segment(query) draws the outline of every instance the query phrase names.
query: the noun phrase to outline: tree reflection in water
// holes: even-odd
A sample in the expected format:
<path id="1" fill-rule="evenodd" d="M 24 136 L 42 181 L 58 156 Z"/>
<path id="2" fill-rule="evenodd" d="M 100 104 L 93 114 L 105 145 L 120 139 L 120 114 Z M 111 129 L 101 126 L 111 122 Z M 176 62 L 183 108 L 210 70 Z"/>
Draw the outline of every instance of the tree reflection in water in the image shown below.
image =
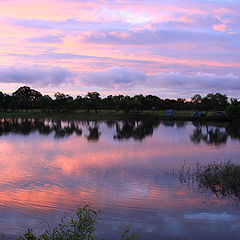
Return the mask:
<path id="1" fill-rule="evenodd" d="M 55 133 L 54 137 L 55 136 L 57 138 L 61 138 L 69 136 L 75 133 L 77 136 L 81 136 L 82 134 L 82 129 L 73 121 L 67 121 L 65 125 L 63 127 L 63 124 L 61 120 L 51 120 L 52 125 L 52 129 Z"/>
<path id="2" fill-rule="evenodd" d="M 214 127 L 212 126 L 210 127 L 206 124 L 205 126 L 197 127 L 194 131 L 190 138 L 195 143 L 199 143 L 202 141 L 208 144 L 215 144 L 213 145 L 225 144 L 227 141 L 227 136 L 226 129 L 222 129 L 218 127 Z"/>
<path id="3" fill-rule="evenodd" d="M 91 121 L 85 122 L 69 120 L 68 121 L 64 121 L 57 119 L 43 119 L 21 118 L 6 118 L 4 119 L 0 119 L 0 135 L 6 135 L 10 133 L 14 133 L 24 135 L 28 135 L 36 131 L 37 131 L 41 134 L 46 135 L 53 133 L 55 138 L 62 138 L 67 137 L 75 133 L 77 136 L 81 136 L 83 131 L 81 127 L 85 126 L 88 132 L 86 136 L 88 141 L 99 141 L 101 134 L 99 122 L 95 121 Z M 112 138 L 120 140 L 132 138 L 136 140 L 143 140 L 147 136 L 151 136 L 155 128 L 159 126 L 160 122 L 148 120 L 149 121 L 111 121 L 106 122 L 107 126 L 111 128 L 115 127 L 116 132 Z"/>
<path id="4" fill-rule="evenodd" d="M 239 124 L 235 124 L 231 123 L 232 124 L 228 124 L 226 127 L 226 130 L 229 136 L 233 139 L 239 139 L 240 141 L 240 126 Z"/>
<path id="5" fill-rule="evenodd" d="M 83 135 L 82 134 L 82 130 L 80 126 L 76 123 L 73 121 L 67 121 L 63 123 L 61 120 L 45 119 L 20 118 L 6 118 L 4 119 L 0 119 L 0 135 L 6 135 L 10 133 L 12 133 L 24 135 L 28 135 L 36 131 L 40 132 L 39 133 L 44 135 L 48 135 L 54 132 L 54 136 L 57 138 L 61 138 L 72 135 L 74 133 L 79 136 Z"/>
<path id="6" fill-rule="evenodd" d="M 86 137 L 88 141 L 98 141 L 100 137 L 101 133 L 99 130 L 99 123 L 97 122 L 87 122 L 88 129 L 89 133 Z"/>
<path id="7" fill-rule="evenodd" d="M 12 133 L 24 135 L 28 135 L 36 131 L 43 135 L 48 135 L 54 132 L 54 137 L 59 139 L 73 135 L 81 136 L 83 131 L 82 128 L 85 126 L 88 132 L 85 138 L 89 141 L 97 141 L 101 138 L 100 122 L 96 121 L 83 121 L 67 120 L 63 121 L 59 119 L 24 118 L 4 118 L 0 120 L 0 136 Z M 148 136 L 152 136 L 155 128 L 156 128 L 161 124 L 166 127 L 185 128 L 189 123 L 181 121 L 157 121 L 149 119 L 149 120 L 116 121 L 109 121 L 105 122 L 108 128 L 114 128 L 115 132 L 112 137 L 117 140 L 132 139 L 140 141 Z M 193 132 L 190 136 L 191 141 L 197 144 L 204 142 L 210 145 L 216 145 L 226 144 L 229 138 L 240 140 L 240 128 L 238 124 L 228 123 L 218 123 L 214 124 L 198 122 L 193 122 L 194 127 Z"/>
<path id="8" fill-rule="evenodd" d="M 142 140 L 147 136 L 151 136 L 153 133 L 154 128 L 158 127 L 159 126 L 159 122 L 145 121 L 126 121 L 122 123 L 117 122 L 116 125 L 116 134 L 114 135 L 114 139 L 122 140 L 124 139 L 128 139 L 132 138 L 136 140 Z"/>
<path id="9" fill-rule="evenodd" d="M 240 126 L 237 124 L 230 123 L 214 124 L 203 123 L 197 122 L 192 122 L 195 127 L 195 128 L 192 135 L 190 137 L 191 141 L 197 144 L 199 144 L 202 142 L 204 142 L 210 145 L 216 145 L 226 144 L 229 136 L 232 139 L 240 139 Z"/>

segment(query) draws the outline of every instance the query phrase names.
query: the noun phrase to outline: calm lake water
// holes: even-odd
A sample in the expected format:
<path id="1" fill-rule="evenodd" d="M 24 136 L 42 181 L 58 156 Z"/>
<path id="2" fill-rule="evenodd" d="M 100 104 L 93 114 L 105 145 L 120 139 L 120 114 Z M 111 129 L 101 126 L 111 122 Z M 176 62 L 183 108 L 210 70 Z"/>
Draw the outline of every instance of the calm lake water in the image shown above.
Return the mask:
<path id="1" fill-rule="evenodd" d="M 240 239 L 240 204 L 230 200 L 217 198 L 211 191 L 203 192 L 194 186 L 180 183 L 179 178 L 176 173 L 183 164 L 187 164 L 231 161 L 240 164 L 240 128 L 226 123 L 217 123 L 165 122 L 101 122 L 59 121 L 48 119 L 0 119 L 0 233 L 16 235 L 22 233 L 29 227 L 39 232 L 46 229 L 48 225 L 55 226 L 61 216 L 72 216 L 78 206 L 91 202 L 95 209 L 103 210 L 98 227 L 98 233 L 100 237 L 117 239 L 124 226 L 130 225 L 132 232 L 142 233 L 142 239 L 150 240 L 159 239 L 200 239 Z"/>

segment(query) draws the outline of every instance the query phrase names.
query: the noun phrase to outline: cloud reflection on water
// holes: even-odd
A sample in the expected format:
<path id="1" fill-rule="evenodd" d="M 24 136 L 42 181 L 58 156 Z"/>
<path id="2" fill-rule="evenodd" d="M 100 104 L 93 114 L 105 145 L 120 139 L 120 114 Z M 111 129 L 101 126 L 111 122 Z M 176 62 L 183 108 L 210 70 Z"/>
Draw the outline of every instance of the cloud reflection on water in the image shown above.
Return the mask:
<path id="1" fill-rule="evenodd" d="M 54 218 L 53 225 L 59 216 L 71 214 L 79 205 L 85 202 L 93 202 L 97 208 L 104 209 L 102 228 L 114 229 L 108 234 L 114 234 L 114 230 L 119 226 L 130 224 L 136 232 L 143 232 L 152 239 L 180 237 L 181 240 L 192 235 L 190 225 L 202 237 L 208 233 L 213 237 L 219 237 L 219 231 L 212 235 L 216 229 L 226 228 L 234 225 L 239 219 L 239 210 L 233 206 L 229 206 L 227 202 L 219 200 L 211 194 L 205 195 L 181 185 L 176 177 L 166 175 L 166 168 L 179 167 L 185 159 L 194 162 L 198 161 L 207 162 L 216 159 L 231 158 L 237 161 L 239 154 L 239 142 L 233 141 L 229 137 L 227 142 L 219 147 L 201 142 L 197 145 L 193 143 L 189 137 L 196 127 L 189 123 L 180 128 L 176 126 L 169 128 L 162 124 L 157 124 L 150 135 L 147 130 L 147 136 L 139 141 L 134 140 L 134 136 L 128 135 L 126 140 L 114 140 L 115 130 L 114 123 L 111 127 L 104 123 L 99 123 L 99 129 L 101 135 L 98 141 L 91 142 L 85 137 L 88 132 L 88 124 L 79 122 L 77 127 L 83 131 L 80 136 L 74 133 L 56 139 L 56 133 L 53 131 L 46 135 L 34 130 L 24 135 L 19 135 L 20 131 L 6 132 L 1 136 L 0 155 L 0 168 L 3 173 L 0 177 L 0 216 L 5 216 L 0 219 L 0 230 L 9 233 L 19 233 L 28 226 L 34 226 L 39 229 L 46 228 L 46 225 L 39 225 L 40 220 L 48 221 Z M 204 212 L 210 216 L 232 216 L 223 221 L 221 217 L 211 225 L 214 231 L 210 230 L 203 215 Z M 229 234 L 236 235 L 236 230 L 229 230 Z M 66 123 L 61 123 L 65 126 L 71 126 Z M 23 222 L 18 222 L 20 217 Z M 203 216 L 197 218 L 192 216 Z M 197 227 L 201 223 L 201 228 Z"/>

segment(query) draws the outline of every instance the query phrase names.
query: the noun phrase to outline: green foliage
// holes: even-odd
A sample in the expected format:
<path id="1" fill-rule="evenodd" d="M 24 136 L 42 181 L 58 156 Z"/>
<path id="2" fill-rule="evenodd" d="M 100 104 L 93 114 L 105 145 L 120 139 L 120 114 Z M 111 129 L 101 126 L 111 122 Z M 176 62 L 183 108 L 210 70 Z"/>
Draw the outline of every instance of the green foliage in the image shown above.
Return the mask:
<path id="1" fill-rule="evenodd" d="M 66 95 L 63 93 L 58 92 L 54 94 L 55 100 L 53 102 L 53 108 L 57 110 L 59 113 L 61 110 L 66 111 L 73 110 L 75 107 L 75 102 L 73 101 L 73 97 L 69 96 L 71 95 L 66 94 Z"/>
<path id="2" fill-rule="evenodd" d="M 128 225 L 124 230 L 121 236 L 120 240 L 136 240 L 140 238 L 140 234 L 133 233 L 133 235 L 130 231 L 130 229 Z"/>
<path id="3" fill-rule="evenodd" d="M 60 223 L 57 228 L 53 229 L 54 230 L 49 229 L 47 230 L 42 234 L 38 237 L 33 233 L 32 229 L 28 229 L 28 230 L 24 235 L 19 237 L 18 240 L 79 240 L 91 240 L 95 238 L 95 225 L 97 221 L 97 212 L 91 209 L 89 205 L 85 205 L 83 208 L 79 208 L 76 212 L 76 216 L 68 219 L 69 218 L 62 218 Z"/>
<path id="4" fill-rule="evenodd" d="M 227 109 L 227 113 L 226 111 L 227 116 L 228 116 L 232 119 L 240 119 L 240 105 L 239 103 L 237 104 L 231 104 Z"/>
<path id="5" fill-rule="evenodd" d="M 205 110 L 206 112 L 205 116 L 206 115 L 209 109 L 216 110 L 225 110 L 228 105 L 228 98 L 224 93 L 224 95 L 220 93 L 210 93 L 203 97 L 198 94 L 194 95 L 191 99 L 191 103 L 192 103 L 195 109 L 200 110 Z"/>
<path id="6" fill-rule="evenodd" d="M 225 110 L 228 105 L 228 98 L 224 93 L 224 95 L 220 93 L 211 93 L 206 96 L 206 97 L 202 99 L 202 103 L 204 104 L 206 108 L 208 108 L 216 110 Z"/>
<path id="7" fill-rule="evenodd" d="M 96 114 L 101 100 L 100 95 L 98 92 L 88 92 L 86 96 L 85 95 L 86 102 L 88 106 L 88 110 L 89 112 L 89 108 L 93 108 L 95 110 Z"/>
<path id="8" fill-rule="evenodd" d="M 201 104 L 202 103 L 202 99 L 201 95 L 197 94 L 195 95 L 191 98 L 191 102 L 196 105 Z"/>
<path id="9" fill-rule="evenodd" d="M 26 233 L 22 236 L 21 236 L 16 240 L 37 240 L 40 238 L 37 238 L 33 232 L 33 230 L 32 229 L 28 229 Z"/>
<path id="10" fill-rule="evenodd" d="M 20 237 L 16 240 L 91 240 L 95 239 L 95 233 L 98 214 L 99 212 L 94 211 L 88 204 L 77 210 L 75 217 L 67 218 L 66 217 L 61 219 L 61 222 L 58 227 L 52 230 L 50 229 L 47 230 L 38 237 L 33 231 L 32 229 L 28 229 L 26 233 L 22 236 L 18 236 Z M 122 234 L 120 240 L 135 240 L 139 239 L 139 234 L 131 234 L 128 226 Z"/>
<path id="11" fill-rule="evenodd" d="M 53 101 L 51 97 L 47 95 L 43 95 L 45 96 L 42 96 L 37 100 L 36 105 L 37 107 L 44 110 L 46 109 L 50 109 L 51 107 L 52 101 Z"/>
<path id="12" fill-rule="evenodd" d="M 22 86 L 24 87 L 20 87 L 17 91 L 15 91 L 12 95 L 17 97 L 19 101 L 21 107 L 27 109 L 32 108 L 39 98 L 42 97 L 42 94 L 39 92 L 35 90 L 34 90 L 27 86 Z"/>
<path id="13" fill-rule="evenodd" d="M 137 104 L 136 101 L 132 100 L 134 99 L 128 96 L 125 96 L 125 98 L 124 96 L 122 100 L 121 98 L 121 103 L 120 105 L 121 109 L 125 112 L 126 116 L 130 111 L 131 110 L 133 109 L 135 104 Z"/>
<path id="14" fill-rule="evenodd" d="M 198 94 L 192 97 L 191 101 L 187 101 L 185 98 L 169 99 L 162 99 L 158 96 L 138 94 L 132 97 L 127 95 L 110 95 L 104 98 L 100 98 L 100 93 L 96 92 L 88 92 L 85 97 L 79 95 L 74 99 L 70 95 L 58 92 L 54 94 L 55 100 L 46 95 L 44 96 L 39 92 L 27 86 L 21 87 L 11 95 L 0 93 L 0 107 L 4 112 L 24 109 L 26 111 L 31 109 L 40 110 L 43 112 L 73 112 L 77 110 L 86 110 L 89 114 L 91 109 L 98 113 L 98 109 L 105 110 L 116 110 L 117 112 L 122 111 L 127 115 L 131 113 L 138 115 L 144 111 L 147 110 L 155 111 L 171 109 L 176 110 L 193 110 L 206 111 L 203 116 L 207 115 L 208 111 L 213 110 L 226 110 L 226 108 L 229 104 L 227 96 L 220 93 L 211 93 L 203 97 Z M 237 99 L 230 99 L 230 104 L 237 104 Z"/>

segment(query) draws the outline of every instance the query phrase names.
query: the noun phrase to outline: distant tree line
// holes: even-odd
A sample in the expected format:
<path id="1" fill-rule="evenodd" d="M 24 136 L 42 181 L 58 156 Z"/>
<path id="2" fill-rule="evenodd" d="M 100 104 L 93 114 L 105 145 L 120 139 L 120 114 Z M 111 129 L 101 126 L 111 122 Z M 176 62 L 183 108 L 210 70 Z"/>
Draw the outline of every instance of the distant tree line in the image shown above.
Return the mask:
<path id="1" fill-rule="evenodd" d="M 8 111 L 25 110 L 27 111 L 31 109 L 40 109 L 44 112 L 71 112 L 77 110 L 85 110 L 88 112 L 93 109 L 97 113 L 99 109 L 123 111 L 127 114 L 131 111 L 138 113 L 144 110 L 150 110 L 155 111 L 167 109 L 180 110 L 186 110 L 205 111 L 204 115 L 210 110 L 223 110 L 230 109 L 231 114 L 238 116 L 239 112 L 235 110 L 240 108 L 240 102 L 236 99 L 231 99 L 228 102 L 228 98 L 225 94 L 217 93 L 210 93 L 204 96 L 197 94 L 188 101 L 184 98 L 172 99 L 163 99 L 153 95 L 147 95 L 145 96 L 141 94 L 133 96 L 134 97 L 123 95 L 110 95 L 104 98 L 101 98 L 99 92 L 88 92 L 85 97 L 78 95 L 75 99 L 70 95 L 58 92 L 54 94 L 54 99 L 47 95 L 43 95 L 39 92 L 27 86 L 21 87 L 10 95 L 0 92 L 0 110 L 5 112 Z"/>

